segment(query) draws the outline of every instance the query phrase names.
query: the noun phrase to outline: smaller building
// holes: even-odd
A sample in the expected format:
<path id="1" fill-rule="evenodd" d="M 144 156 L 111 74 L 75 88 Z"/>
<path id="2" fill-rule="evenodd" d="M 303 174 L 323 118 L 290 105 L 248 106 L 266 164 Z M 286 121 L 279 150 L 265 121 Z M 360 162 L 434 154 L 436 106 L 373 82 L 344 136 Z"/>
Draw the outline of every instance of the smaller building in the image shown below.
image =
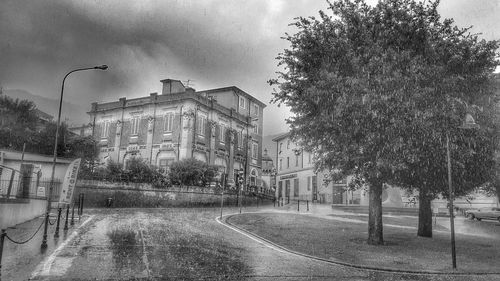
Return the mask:
<path id="1" fill-rule="evenodd" d="M 45 211 L 47 202 L 46 199 L 46 191 L 49 188 L 53 161 L 53 157 L 44 155 L 7 150 L 0 150 L 0 228 L 10 227 L 42 215 Z M 58 158 L 56 162 L 55 173 L 55 183 L 52 199 L 57 199 L 60 191 L 61 183 L 65 175 L 67 169 L 72 160 Z"/>
<path id="2" fill-rule="evenodd" d="M 92 136 L 92 125 L 90 124 L 83 124 L 80 126 L 73 126 L 68 128 L 68 129 L 72 134 L 80 136 Z"/>
<path id="3" fill-rule="evenodd" d="M 276 144 L 276 164 L 277 168 L 276 181 L 277 182 L 276 195 L 277 199 L 290 200 L 307 200 L 314 202 L 336 204 L 340 204 L 344 202 L 343 196 L 344 190 L 347 185 L 346 181 L 336 182 L 327 181 L 327 175 L 324 173 L 314 173 L 313 153 L 299 146 L 291 140 L 289 132 L 273 139 Z"/>

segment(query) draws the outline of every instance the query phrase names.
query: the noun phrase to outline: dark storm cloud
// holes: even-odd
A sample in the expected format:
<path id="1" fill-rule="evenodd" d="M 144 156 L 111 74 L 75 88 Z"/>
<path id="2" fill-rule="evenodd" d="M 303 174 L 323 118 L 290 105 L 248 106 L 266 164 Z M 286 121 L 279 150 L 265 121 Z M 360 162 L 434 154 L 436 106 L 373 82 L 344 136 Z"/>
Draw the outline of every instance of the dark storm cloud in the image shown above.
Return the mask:
<path id="1" fill-rule="evenodd" d="M 289 23 L 298 11 L 290 12 L 298 6 L 286 5 L 281 2 L 256 1 L 248 3 L 213 1 L 140 1 L 136 2 L 114 1 L 4 1 L 0 14 L 1 56 L 0 83 L 9 88 L 23 88 L 37 95 L 57 97 L 60 81 L 65 72 L 75 67 L 106 63 L 110 65 L 110 70 L 105 73 L 78 73 L 78 79 L 73 78 L 67 87 L 71 91 L 72 101 L 88 105 L 91 101 L 115 99 L 121 96 L 141 96 L 160 89 L 159 79 L 170 77 L 185 80 L 195 80 L 195 87 L 199 89 L 231 85 L 236 85 L 256 95 L 266 103 L 271 99 L 265 81 L 273 76 L 276 55 L 282 48 L 277 42 Z M 295 1 L 295 5 L 306 5 L 300 1 Z"/>
<path id="2" fill-rule="evenodd" d="M 284 0 L 231 1 L 219 0 L 197 1 L 162 1 L 158 0 L 138 1 L 109 0 L 105 1 L 53 1 L 2 0 L 0 12 L 0 84 L 5 88 L 20 88 L 42 96 L 58 98 L 62 77 L 67 71 L 79 66 L 89 66 L 106 63 L 111 66 L 107 72 L 90 71 L 76 74 L 68 80 L 65 99 L 88 109 L 92 101 L 111 101 L 123 96 L 131 98 L 161 90 L 160 79 L 169 78 L 194 80 L 194 87 L 199 90 L 234 85 L 239 87 L 267 103 L 272 96 L 265 80 L 275 77 L 276 65 L 275 56 L 288 45 L 279 38 L 292 29 L 287 26 L 297 16 L 317 15 L 318 10 L 326 8 L 326 1 Z M 479 24 L 491 37 L 498 36 L 498 21 L 492 15 L 498 14 L 498 2 L 491 0 L 480 2 L 488 4 L 488 17 L 481 17 L 482 12 L 468 7 L 475 1 L 442 1 L 443 13 L 447 17 L 459 16 L 457 23 L 463 26 Z M 287 110 L 270 104 L 266 120 L 265 133 L 287 130 L 282 119 L 275 115 L 289 115 Z M 487 30 L 487 25 L 496 24 L 497 29 L 492 31 Z M 475 11 L 473 15 L 466 15 L 463 10 Z M 475 17 L 475 22 L 467 21 Z"/>

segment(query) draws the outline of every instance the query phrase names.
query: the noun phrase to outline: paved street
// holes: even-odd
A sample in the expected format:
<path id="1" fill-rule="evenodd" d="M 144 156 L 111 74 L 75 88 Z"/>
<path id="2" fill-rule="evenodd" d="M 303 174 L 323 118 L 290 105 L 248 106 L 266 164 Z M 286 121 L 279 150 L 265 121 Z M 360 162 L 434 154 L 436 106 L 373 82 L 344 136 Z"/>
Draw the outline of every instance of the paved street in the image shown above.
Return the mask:
<path id="1" fill-rule="evenodd" d="M 449 276 L 406 275 L 360 270 L 348 267 L 329 264 L 275 250 L 227 227 L 218 223 L 215 219 L 220 213 L 218 208 L 204 209 L 124 209 L 96 210 L 89 213 L 91 219 L 81 230 L 81 235 L 74 236 L 70 241 L 61 243 L 54 254 L 47 256 L 35 269 L 31 275 L 36 280 L 207 280 L 494 280 L 493 276 L 474 277 L 468 276 L 453 277 Z M 258 211 L 263 209 L 248 208 L 244 211 Z M 230 209 L 226 213 L 237 213 L 237 209 Z M 26 280 L 22 278 L 12 280 Z"/>

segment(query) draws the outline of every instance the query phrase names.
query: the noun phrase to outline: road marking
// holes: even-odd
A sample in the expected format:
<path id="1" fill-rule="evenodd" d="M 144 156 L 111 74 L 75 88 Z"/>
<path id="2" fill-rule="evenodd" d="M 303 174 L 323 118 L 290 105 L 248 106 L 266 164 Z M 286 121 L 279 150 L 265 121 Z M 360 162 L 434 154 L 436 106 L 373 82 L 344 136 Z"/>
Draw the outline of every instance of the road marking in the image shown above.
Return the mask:
<path id="1" fill-rule="evenodd" d="M 49 276 L 50 274 L 51 268 L 57 256 L 76 235 L 78 235 L 78 230 L 93 219 L 94 214 L 85 221 L 76 229 L 72 233 L 69 237 L 56 248 L 55 251 L 37 266 L 30 279 L 34 279 L 38 276 Z M 72 259 L 68 261 L 65 261 L 58 267 L 56 272 L 58 276 L 63 275 L 66 271 L 71 265 Z"/>
<path id="2" fill-rule="evenodd" d="M 224 223 L 220 221 L 220 217 L 218 216 L 217 215 L 216 220 L 217 222 L 222 225 L 229 228 L 234 231 L 243 235 L 260 244 L 276 251 L 287 254 L 289 252 L 287 252 L 264 241 L 257 238 L 230 225 Z M 228 214 L 224 216 L 230 216 L 235 215 L 240 213 L 234 213 L 232 214 Z"/>
<path id="3" fill-rule="evenodd" d="M 146 252 L 146 247 L 144 238 L 142 225 L 139 222 L 139 232 L 142 243 L 143 253 L 143 257 L 142 257 L 144 265 L 145 263 L 147 277 L 150 277 L 151 275 L 149 267 L 149 264 Z"/>

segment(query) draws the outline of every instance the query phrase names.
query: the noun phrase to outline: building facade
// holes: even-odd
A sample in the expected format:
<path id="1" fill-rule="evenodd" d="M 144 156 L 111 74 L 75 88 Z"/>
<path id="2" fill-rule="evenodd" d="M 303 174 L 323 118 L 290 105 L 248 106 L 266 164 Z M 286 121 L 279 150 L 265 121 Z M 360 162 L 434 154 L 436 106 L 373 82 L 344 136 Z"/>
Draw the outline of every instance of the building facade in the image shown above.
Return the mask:
<path id="1" fill-rule="evenodd" d="M 325 181 L 326 176 L 323 172 L 315 173 L 312 153 L 305 150 L 293 142 L 290 138 L 290 134 L 287 133 L 272 139 L 276 146 L 276 162 L 277 176 L 276 174 L 277 187 L 275 193 L 276 198 L 285 200 L 308 200 L 312 202 L 335 204 L 369 206 L 369 196 L 366 188 L 351 190 L 348 189 L 349 176 L 344 180 L 337 182 Z M 418 192 L 411 193 L 399 187 L 385 184 L 381 197 L 382 205 L 386 207 L 399 207 L 418 208 Z M 487 196 L 481 193 L 476 193 L 466 197 L 455 198 L 454 205 L 459 208 L 474 208 L 494 206 L 499 206 L 498 198 L 494 196 Z M 432 201 L 431 206 L 434 210 L 446 210 L 448 201 L 440 197 Z"/>
<path id="2" fill-rule="evenodd" d="M 276 197 L 286 200 L 308 200 L 312 202 L 339 204 L 343 203 L 343 191 L 346 186 L 346 181 L 334 183 L 325 181 L 326 177 L 324 173 L 314 173 L 313 154 L 299 146 L 291 140 L 289 132 L 273 139 L 276 146 L 276 168 L 277 172 L 276 177 L 277 186 L 276 191 Z"/>
<path id="3" fill-rule="evenodd" d="M 164 79 L 162 94 L 153 93 L 148 96 L 129 100 L 121 97 L 118 101 L 103 103 L 93 103 L 90 112 L 92 137 L 97 141 L 100 151 L 99 156 L 101 164 L 112 161 L 126 165 L 131 158 L 140 158 L 155 166 L 165 168 L 175 161 L 188 158 L 194 158 L 218 166 L 221 173 L 226 173 L 230 184 L 234 183 L 235 174 L 241 169 L 245 171 L 248 186 L 260 186 L 262 174 L 262 129 L 264 104 L 249 94 L 234 86 L 202 91 L 197 91 L 182 84 L 179 80 Z"/>

